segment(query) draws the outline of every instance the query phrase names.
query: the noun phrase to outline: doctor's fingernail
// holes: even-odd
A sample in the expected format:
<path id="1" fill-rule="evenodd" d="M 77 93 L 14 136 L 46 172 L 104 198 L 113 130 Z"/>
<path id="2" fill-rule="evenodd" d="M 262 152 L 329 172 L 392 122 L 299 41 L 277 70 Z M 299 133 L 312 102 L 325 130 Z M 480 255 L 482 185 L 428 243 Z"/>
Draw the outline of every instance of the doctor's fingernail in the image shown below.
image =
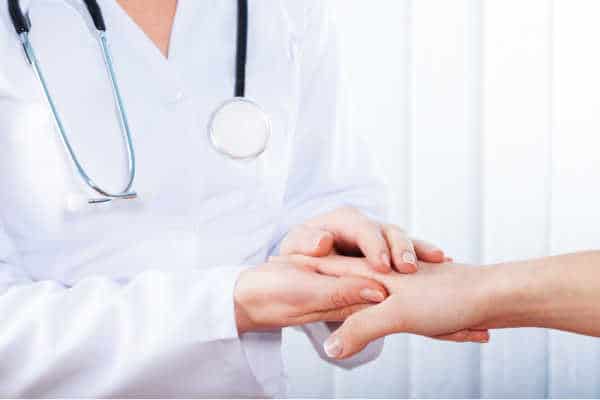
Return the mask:
<path id="1" fill-rule="evenodd" d="M 361 290 L 360 294 L 363 299 L 367 301 L 375 303 L 379 303 L 385 300 L 385 295 L 379 291 L 372 289 L 366 288 Z"/>
<path id="2" fill-rule="evenodd" d="M 323 346 L 324 346 L 324 350 L 327 355 L 331 358 L 336 358 L 340 356 L 342 354 L 343 350 L 343 345 L 341 341 L 338 337 L 333 336 L 326 340 Z"/>
<path id="3" fill-rule="evenodd" d="M 421 242 L 422 244 L 428 252 L 442 252 L 444 251 L 437 246 L 431 243 L 427 242 Z"/>
<path id="4" fill-rule="evenodd" d="M 405 251 L 402 255 L 402 259 L 404 263 L 416 265 L 416 261 L 417 261 L 415 256 L 412 252 L 408 251 Z"/>
<path id="5" fill-rule="evenodd" d="M 388 267 L 386 268 L 391 268 L 391 262 L 390 257 L 387 253 L 383 253 L 381 256 L 381 260 L 384 266 Z"/>
<path id="6" fill-rule="evenodd" d="M 320 249 L 323 245 L 324 242 L 326 238 L 326 235 L 324 234 L 320 234 L 315 240 L 313 249 L 316 250 Z"/>

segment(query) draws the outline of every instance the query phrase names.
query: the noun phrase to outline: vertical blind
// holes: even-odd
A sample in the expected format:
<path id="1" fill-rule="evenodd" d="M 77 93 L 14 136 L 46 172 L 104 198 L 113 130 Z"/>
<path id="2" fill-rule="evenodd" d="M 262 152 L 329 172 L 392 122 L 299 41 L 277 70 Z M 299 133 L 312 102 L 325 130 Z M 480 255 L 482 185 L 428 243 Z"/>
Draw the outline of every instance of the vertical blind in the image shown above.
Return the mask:
<path id="1" fill-rule="evenodd" d="M 352 128 L 368 137 L 394 191 L 393 220 L 419 237 L 441 244 L 455 259 L 471 264 L 492 263 L 588 249 L 600 249 L 600 27 L 600 1 L 587 0 L 332 0 L 344 45 L 345 72 L 349 77 L 351 102 L 354 108 Z M 339 370 L 319 360 L 302 334 L 290 330 L 285 333 L 284 350 L 293 396 L 312 397 L 600 397 L 600 339 L 538 329 L 494 331 L 489 346 L 441 343 L 404 334 L 388 338 L 383 356 L 376 362 L 352 371 Z"/>

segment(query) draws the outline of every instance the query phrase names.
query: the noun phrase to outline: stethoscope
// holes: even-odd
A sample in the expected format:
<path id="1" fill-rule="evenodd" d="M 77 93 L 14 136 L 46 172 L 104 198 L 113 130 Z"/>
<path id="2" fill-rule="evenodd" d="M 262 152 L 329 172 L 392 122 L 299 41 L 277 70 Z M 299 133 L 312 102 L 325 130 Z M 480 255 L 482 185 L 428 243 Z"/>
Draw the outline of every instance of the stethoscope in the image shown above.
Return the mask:
<path id="1" fill-rule="evenodd" d="M 245 97 L 248 36 L 248 0 L 238 0 L 238 9 L 235 84 L 234 97 L 226 101 L 216 109 L 209 120 L 208 129 L 209 141 L 216 150 L 223 155 L 234 160 L 248 160 L 257 158 L 266 150 L 271 134 L 271 125 L 270 118 L 257 103 Z M 123 199 L 135 199 L 139 196 L 133 189 L 136 172 L 136 158 L 126 111 L 117 80 L 107 38 L 105 22 L 100 8 L 96 0 L 83 0 L 98 34 L 98 40 L 106 67 L 118 113 L 119 122 L 128 158 L 128 180 L 122 191 L 115 193 L 102 189 L 87 173 L 77 156 L 69 140 L 56 106 L 49 90 L 29 37 L 31 23 L 28 15 L 24 15 L 21 9 L 19 0 L 8 0 L 9 13 L 24 50 L 26 58 L 39 82 L 53 117 L 61 140 L 78 173 L 88 187 L 98 193 L 101 197 L 87 200 L 87 204 L 101 204 Z"/>

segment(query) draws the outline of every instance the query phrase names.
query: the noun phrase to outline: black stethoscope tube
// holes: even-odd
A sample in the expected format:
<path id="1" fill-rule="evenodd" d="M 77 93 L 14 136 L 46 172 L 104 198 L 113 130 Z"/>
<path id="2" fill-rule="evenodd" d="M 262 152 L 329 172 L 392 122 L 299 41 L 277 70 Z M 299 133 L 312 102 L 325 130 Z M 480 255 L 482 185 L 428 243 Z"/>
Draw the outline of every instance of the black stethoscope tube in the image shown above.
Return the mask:
<path id="1" fill-rule="evenodd" d="M 245 97 L 247 53 L 248 39 L 248 0 L 238 0 L 237 42 L 236 63 L 236 74 L 235 93 L 235 97 Z"/>
<path id="2" fill-rule="evenodd" d="M 24 33 L 29 32 L 30 28 L 29 22 L 22 12 L 20 7 L 19 0 L 8 0 L 8 4 L 9 14 L 11 18 L 14 27 L 18 35 Z"/>
<path id="3" fill-rule="evenodd" d="M 84 2 L 92 19 L 95 26 L 98 31 L 106 31 L 106 27 L 104 19 L 100 8 L 96 0 L 84 0 Z"/>
<path id="4" fill-rule="evenodd" d="M 247 56 L 248 40 L 248 0 L 238 0 L 237 33 L 235 84 L 235 97 L 245 97 Z M 13 25 L 18 35 L 25 33 L 30 31 L 30 24 L 28 19 L 23 13 L 21 9 L 19 0 L 7 0 L 9 12 Z M 95 26 L 98 31 L 106 31 L 106 25 L 100 8 L 96 0 L 83 0 Z"/>

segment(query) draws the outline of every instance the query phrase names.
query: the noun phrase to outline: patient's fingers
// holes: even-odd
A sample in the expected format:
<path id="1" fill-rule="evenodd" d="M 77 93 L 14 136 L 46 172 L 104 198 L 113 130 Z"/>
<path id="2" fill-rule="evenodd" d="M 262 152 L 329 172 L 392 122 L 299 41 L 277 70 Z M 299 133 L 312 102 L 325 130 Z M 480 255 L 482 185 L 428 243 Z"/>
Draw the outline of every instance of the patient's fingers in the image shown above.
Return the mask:
<path id="1" fill-rule="evenodd" d="M 350 357 L 364 349 L 371 342 L 386 335 L 410 331 L 404 326 L 402 321 L 389 318 L 390 315 L 394 315 L 394 303 L 384 302 L 379 304 L 369 307 L 348 317 L 340 327 L 328 338 L 324 344 L 324 350 L 329 357 L 337 359 L 344 359 Z M 485 343 L 489 341 L 489 334 L 487 331 L 467 330 L 451 334 L 435 337 L 435 339 L 459 342 L 472 342 Z"/>
<path id="2" fill-rule="evenodd" d="M 282 255 L 300 254 L 308 256 L 320 257 L 328 255 L 332 252 L 334 245 L 334 239 L 331 233 L 320 229 L 301 225 L 291 230 L 281 244 L 281 249 L 280 251 Z"/>
<path id="3" fill-rule="evenodd" d="M 383 232 L 386 239 L 392 255 L 393 265 L 398 272 L 405 273 L 413 273 L 417 271 L 417 256 L 412 242 L 406 234 L 399 228 L 393 225 L 387 225 L 383 227 Z"/>
<path id="4" fill-rule="evenodd" d="M 393 322 L 386 317 L 390 313 L 385 309 L 391 306 L 386 302 L 367 308 L 348 317 L 344 322 L 324 343 L 324 351 L 330 357 L 336 359 L 345 359 L 361 351 L 371 342 L 386 335 L 399 331 L 394 326 Z"/>
<path id="5" fill-rule="evenodd" d="M 466 342 L 485 343 L 489 342 L 490 338 L 489 331 L 481 330 L 466 330 L 446 335 L 442 335 L 433 338 L 439 340 L 457 342 Z"/>

